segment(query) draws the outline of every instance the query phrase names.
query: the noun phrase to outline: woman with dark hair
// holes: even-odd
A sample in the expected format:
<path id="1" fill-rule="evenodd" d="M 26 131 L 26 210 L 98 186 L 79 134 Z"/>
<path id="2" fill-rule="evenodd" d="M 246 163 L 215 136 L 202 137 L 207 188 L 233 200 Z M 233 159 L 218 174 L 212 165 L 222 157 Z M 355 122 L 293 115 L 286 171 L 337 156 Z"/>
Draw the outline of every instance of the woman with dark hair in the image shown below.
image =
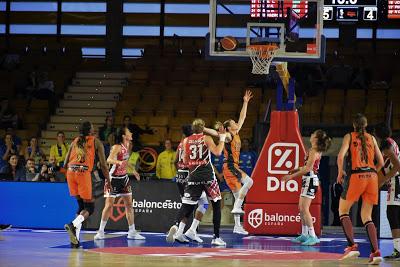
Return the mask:
<path id="1" fill-rule="evenodd" d="M 41 160 L 46 158 L 45 154 L 39 146 L 39 141 L 37 137 L 32 137 L 30 140 L 30 144 L 25 150 L 25 155 L 24 153 L 25 160 L 28 160 L 30 158 L 34 159 L 36 168 L 38 168 L 39 170 Z"/>
<path id="2" fill-rule="evenodd" d="M 378 204 L 378 179 L 377 172 L 380 171 L 384 164 L 382 155 L 374 137 L 366 132 L 367 122 L 367 118 L 361 114 L 357 114 L 353 121 L 354 131 L 344 136 L 342 145 L 337 158 L 338 172 L 337 183 L 343 183 L 344 189 L 339 204 L 339 211 L 340 219 L 348 244 L 342 259 L 348 259 L 357 258 L 360 254 L 358 246 L 354 241 L 353 228 L 349 213 L 352 206 L 362 196 L 361 218 L 366 230 L 371 246 L 371 252 L 369 260 L 369 264 L 379 264 L 382 260 L 378 245 L 376 228 L 372 220 L 372 212 L 373 206 Z M 351 167 L 347 176 L 343 169 L 344 156 L 349 152 L 348 160 L 351 162 L 347 165 Z M 373 163 L 376 159 L 377 164 Z"/>
<path id="3" fill-rule="evenodd" d="M 7 166 L 7 162 L 11 154 L 17 154 L 17 147 L 14 143 L 12 137 L 13 136 L 9 133 L 6 133 L 5 137 L 4 138 L 4 143 L 0 144 L 0 169 L 6 166 Z"/>
<path id="4" fill-rule="evenodd" d="M 7 165 L 2 168 L 0 172 L 3 174 L 8 174 L 10 178 L 10 180 L 19 181 L 26 181 L 25 171 L 22 165 L 20 163 L 19 165 L 18 155 L 11 153 L 9 156 Z"/>
<path id="5" fill-rule="evenodd" d="M 292 240 L 292 242 L 310 246 L 318 244 L 320 242 L 315 233 L 311 214 L 309 210 L 312 201 L 315 197 L 319 186 L 319 178 L 318 174 L 320 162 L 322 155 L 322 153 L 327 151 L 331 144 L 331 138 L 322 130 L 317 130 L 310 136 L 311 149 L 308 151 L 306 161 L 304 166 L 293 170 L 283 177 L 282 180 L 285 181 L 302 176 L 302 188 L 299 200 L 299 209 L 302 225 L 302 234 L 296 238 Z"/>
<path id="6" fill-rule="evenodd" d="M 104 147 L 100 140 L 93 136 L 94 132 L 93 125 L 87 121 L 82 123 L 79 130 L 80 134 L 72 143 L 68 151 L 64 164 L 64 166 L 67 170 L 66 174 L 70 195 L 76 197 L 79 208 L 77 214 L 79 215 L 71 222 L 63 226 L 69 234 L 72 248 L 79 248 L 79 235 L 82 224 L 94 211 L 94 200 L 92 194 L 92 182 L 91 175 L 94 165 L 95 158 L 97 155 L 102 172 L 106 180 L 106 187 L 110 185 L 109 175 L 104 153 Z"/>
<path id="7" fill-rule="evenodd" d="M 117 130 L 115 126 L 114 125 L 114 117 L 110 115 L 106 117 L 105 124 L 101 127 L 99 129 L 99 138 L 103 143 L 107 144 L 108 142 L 108 138 L 110 134 L 116 134 Z"/>
<path id="8" fill-rule="evenodd" d="M 394 250 L 392 254 L 384 257 L 385 259 L 392 260 L 396 260 L 400 259 L 400 173 L 399 175 L 400 167 L 400 151 L 398 145 L 391 137 L 391 128 L 385 124 L 379 124 L 374 128 L 374 133 L 380 145 L 380 148 L 384 158 L 384 166 L 381 172 L 378 173 L 380 187 L 386 183 L 388 186 L 387 208 L 386 210 L 387 218 L 389 222 L 392 234 Z"/>
<path id="9" fill-rule="evenodd" d="M 141 240 L 146 239 L 136 231 L 134 221 L 134 216 L 132 204 L 132 190 L 129 178 L 127 174 L 127 169 L 129 154 L 131 147 L 132 134 L 127 127 L 123 127 L 116 138 L 117 143 L 112 148 L 109 156 L 107 159 L 107 163 L 112 165 L 109 173 L 110 175 L 111 184 L 106 184 L 104 192 L 105 201 L 105 205 L 103 210 L 99 229 L 94 238 L 96 240 L 105 238 L 104 231 L 116 197 L 122 197 L 125 206 L 126 216 L 129 227 L 128 236 L 127 234 L 128 239 L 139 239 Z M 135 170 L 133 174 L 138 181 L 140 180 L 140 176 Z"/>

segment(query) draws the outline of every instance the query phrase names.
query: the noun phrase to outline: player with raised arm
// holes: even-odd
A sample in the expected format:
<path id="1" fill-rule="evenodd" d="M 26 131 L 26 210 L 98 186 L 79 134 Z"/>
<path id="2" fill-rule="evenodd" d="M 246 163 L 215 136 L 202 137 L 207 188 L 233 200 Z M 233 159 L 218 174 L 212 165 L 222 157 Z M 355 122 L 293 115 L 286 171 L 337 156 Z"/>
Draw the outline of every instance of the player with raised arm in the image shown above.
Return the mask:
<path id="1" fill-rule="evenodd" d="M 348 245 L 341 260 L 348 259 L 357 258 L 360 254 L 358 246 L 354 241 L 353 226 L 349 214 L 350 209 L 354 203 L 358 201 L 361 195 L 363 201 L 361 209 L 361 218 L 366 230 L 371 246 L 371 252 L 369 260 L 369 264 L 379 264 L 382 260 L 378 245 L 376 228 L 372 220 L 372 212 L 373 206 L 378 204 L 378 178 L 377 173 L 383 167 L 384 163 L 382 155 L 374 137 L 366 132 L 367 122 L 367 118 L 361 114 L 357 114 L 353 121 L 354 131 L 344 136 L 342 145 L 337 158 L 338 172 L 337 183 L 343 183 L 344 189 L 339 204 L 339 214 L 344 233 L 348 242 Z M 343 169 L 343 164 L 344 158 L 347 152 L 349 152 L 348 157 L 350 169 L 348 177 Z M 377 162 L 375 166 L 374 160 Z"/>
<path id="2" fill-rule="evenodd" d="M 311 214 L 309 210 L 312 201 L 315 197 L 319 186 L 319 178 L 318 176 L 319 166 L 322 154 L 328 150 L 331 144 L 331 140 L 323 130 L 317 130 L 310 136 L 310 142 L 312 146 L 308 152 L 306 157 L 305 164 L 303 167 L 290 171 L 288 175 L 285 175 L 282 179 L 284 182 L 297 177 L 302 176 L 302 188 L 299 200 L 299 208 L 302 226 L 302 234 L 291 241 L 293 242 L 311 246 L 319 243 L 320 242 L 315 233 Z"/>
<path id="3" fill-rule="evenodd" d="M 201 197 L 204 190 L 211 201 L 213 208 L 213 215 L 214 235 L 211 244 L 218 246 L 224 246 L 227 244 L 219 237 L 221 218 L 221 195 L 214 171 L 211 164 L 210 152 L 218 156 L 222 153 L 226 136 L 225 130 L 221 127 L 219 134 L 219 143 L 217 146 L 211 137 L 203 134 L 205 122 L 200 119 L 195 119 L 192 124 L 193 134 L 183 140 L 184 153 L 184 163 L 190 171 L 187 180 L 187 184 L 184 190 L 181 209 L 178 211 L 177 222 L 181 222 L 183 218 L 189 218 L 193 212 Z M 172 225 L 166 237 L 167 242 L 173 242 L 178 230 L 178 226 Z"/>
<path id="4" fill-rule="evenodd" d="M 106 181 L 109 181 L 109 175 L 104 152 L 104 148 L 102 142 L 94 136 L 94 132 L 93 125 L 87 121 L 81 124 L 79 130 L 80 135 L 72 143 L 68 151 L 65 159 L 64 166 L 67 170 L 66 174 L 70 195 L 76 197 L 78 204 L 78 216 L 71 222 L 63 226 L 69 235 L 72 248 L 77 248 L 80 246 L 79 235 L 82 224 L 94 211 L 94 200 L 92 196 L 92 182 L 91 173 L 93 169 L 95 158 L 97 155 L 101 169 Z"/>
<path id="5" fill-rule="evenodd" d="M 250 177 L 243 171 L 239 167 L 239 162 L 241 143 L 239 132 L 243 125 L 246 117 L 248 102 L 252 99 L 253 95 L 251 91 L 247 90 L 243 98 L 243 104 L 237 124 L 233 119 L 225 121 L 223 125 L 227 132 L 227 136 L 224 148 L 224 160 L 223 171 L 224 179 L 234 195 L 235 200 L 232 212 L 234 215 L 235 224 L 233 232 L 238 234 L 247 235 L 248 233 L 243 227 L 240 222 L 240 215 L 244 213 L 242 206 L 244 199 L 248 191 L 253 186 L 253 179 Z M 218 134 L 215 130 L 206 128 L 204 132 L 213 136 L 217 136 Z M 221 123 L 217 123 L 216 128 L 221 127 Z"/>
<path id="6" fill-rule="evenodd" d="M 384 166 L 381 172 L 378 173 L 379 181 L 379 188 L 386 183 L 388 185 L 387 206 L 387 216 L 391 229 L 394 249 L 392 254 L 384 257 L 387 260 L 396 260 L 400 259 L 400 173 L 399 175 L 400 167 L 400 151 L 398 145 L 391 137 L 391 129 L 385 124 L 380 124 L 375 127 L 374 135 L 377 137 L 377 140 L 380 144 L 380 148 L 384 158 Z"/>
<path id="7" fill-rule="evenodd" d="M 141 240 L 146 239 L 135 230 L 132 196 L 132 190 L 129 178 L 127 172 L 129 153 L 131 149 L 132 134 L 127 127 L 123 127 L 119 132 L 116 140 L 116 144 L 112 146 L 110 154 L 106 162 L 112 166 L 109 172 L 110 177 L 110 181 L 106 180 L 106 184 L 104 189 L 105 205 L 103 210 L 99 229 L 97 233 L 94 237 L 95 240 L 103 239 L 105 238 L 104 231 L 111 212 L 116 197 L 121 197 L 123 200 L 129 228 L 127 238 L 131 239 Z M 133 174 L 138 181 L 140 180 L 140 176 L 131 165 L 133 170 Z"/>

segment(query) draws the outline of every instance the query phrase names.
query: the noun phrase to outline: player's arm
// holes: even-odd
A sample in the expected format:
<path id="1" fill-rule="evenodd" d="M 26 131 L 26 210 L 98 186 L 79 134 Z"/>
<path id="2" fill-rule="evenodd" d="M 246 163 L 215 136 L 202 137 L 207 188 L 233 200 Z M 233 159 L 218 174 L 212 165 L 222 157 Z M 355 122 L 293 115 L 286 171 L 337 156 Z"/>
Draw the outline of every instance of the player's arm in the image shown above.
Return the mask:
<path id="1" fill-rule="evenodd" d="M 213 140 L 210 136 L 205 136 L 204 139 L 207 146 L 211 153 L 212 153 L 216 156 L 220 156 L 224 148 L 226 135 L 225 133 L 221 133 L 220 135 L 219 133 L 219 142 L 216 146 Z"/>
<path id="2" fill-rule="evenodd" d="M 238 122 L 238 129 L 239 131 L 242 127 L 244 123 L 247 113 L 247 111 L 248 103 L 253 96 L 252 92 L 250 90 L 246 90 L 245 94 L 243 98 L 243 103 Z"/>
<path id="3" fill-rule="evenodd" d="M 111 164 L 121 165 L 122 163 L 122 161 L 117 160 L 117 156 L 118 154 L 121 150 L 121 145 L 113 145 L 111 149 L 110 153 L 107 159 L 107 163 L 113 165 Z"/>
<path id="4" fill-rule="evenodd" d="M 69 148 L 64 161 L 64 165 L 63 165 L 65 169 L 68 169 L 68 165 L 71 152 L 72 148 L 74 144 L 72 143 L 69 147 Z"/>
<path id="5" fill-rule="evenodd" d="M 213 129 L 209 128 L 207 128 L 205 127 L 203 131 L 204 131 L 205 134 L 215 137 L 218 137 L 219 135 L 217 131 Z"/>
<path id="6" fill-rule="evenodd" d="M 349 148 L 350 142 L 350 134 L 346 134 L 343 139 L 341 148 L 338 155 L 337 160 L 338 171 L 337 182 L 340 183 L 342 182 L 344 174 L 345 176 L 346 174 L 344 170 L 343 171 L 343 166 L 344 158 Z"/>
<path id="7" fill-rule="evenodd" d="M 96 138 L 95 141 L 95 145 L 96 153 L 98 157 L 101 171 L 106 179 L 107 182 L 110 182 L 109 174 L 106 160 L 105 156 L 104 147 L 102 143 L 99 139 Z"/>
<path id="8" fill-rule="evenodd" d="M 384 166 L 384 162 L 382 154 L 377 143 L 375 138 L 373 137 L 372 136 L 373 140 L 375 153 L 375 159 L 377 163 L 376 164 L 376 171 L 380 171 L 383 166 Z"/>
<path id="9" fill-rule="evenodd" d="M 282 179 L 282 180 L 286 181 L 294 178 L 302 176 L 308 173 L 312 170 L 314 164 L 318 156 L 318 152 L 314 150 L 311 150 L 308 158 L 307 163 L 305 166 L 298 168 L 294 173 L 292 170 L 292 173 L 284 176 Z"/>

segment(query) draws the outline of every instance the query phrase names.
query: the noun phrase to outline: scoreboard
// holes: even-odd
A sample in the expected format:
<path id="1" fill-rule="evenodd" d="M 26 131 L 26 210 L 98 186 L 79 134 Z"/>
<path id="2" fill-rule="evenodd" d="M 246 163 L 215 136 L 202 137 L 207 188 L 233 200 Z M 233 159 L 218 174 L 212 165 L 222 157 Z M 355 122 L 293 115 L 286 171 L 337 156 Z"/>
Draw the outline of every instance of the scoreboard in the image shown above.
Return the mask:
<path id="1" fill-rule="evenodd" d="M 389 0 L 388 3 L 388 18 L 391 19 L 400 19 L 400 1 L 398 0 Z"/>
<path id="2" fill-rule="evenodd" d="M 393 19 L 400 19 L 400 0 L 323 0 L 324 4 L 323 19 L 327 21 L 350 22 L 372 22 L 380 20 Z M 290 8 L 298 14 L 300 18 L 306 16 L 308 12 L 309 4 L 307 0 L 284 0 L 283 2 L 278 0 L 249 0 L 251 3 L 250 14 L 252 18 L 279 18 L 286 17 L 286 12 L 287 8 Z"/>
<path id="3" fill-rule="evenodd" d="M 324 3 L 324 15 L 323 13 L 324 20 L 349 21 L 376 21 L 378 18 L 378 11 L 377 0 L 325 0 Z"/>

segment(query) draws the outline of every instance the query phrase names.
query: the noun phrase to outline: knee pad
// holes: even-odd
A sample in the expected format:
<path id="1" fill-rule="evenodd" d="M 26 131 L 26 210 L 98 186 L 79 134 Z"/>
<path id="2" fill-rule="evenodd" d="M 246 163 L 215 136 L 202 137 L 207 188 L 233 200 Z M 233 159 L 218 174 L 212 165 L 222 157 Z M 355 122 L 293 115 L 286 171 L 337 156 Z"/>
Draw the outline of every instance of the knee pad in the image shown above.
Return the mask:
<path id="1" fill-rule="evenodd" d="M 209 204 L 207 198 L 207 197 L 203 198 L 199 198 L 201 199 L 198 201 L 198 206 L 197 211 L 198 211 L 203 214 L 205 214 L 205 213 L 208 208 Z"/>
<path id="2" fill-rule="evenodd" d="M 79 215 L 82 210 L 84 210 L 84 203 L 82 199 L 77 199 L 78 207 L 77 214 Z"/>
<path id="3" fill-rule="evenodd" d="M 94 202 L 84 202 L 84 210 L 88 211 L 89 215 L 89 216 L 93 214 L 94 210 L 95 207 Z"/>
<path id="4" fill-rule="evenodd" d="M 253 179 L 247 175 L 243 178 L 242 179 L 243 186 L 248 188 L 249 190 L 252 187 L 253 183 Z"/>

